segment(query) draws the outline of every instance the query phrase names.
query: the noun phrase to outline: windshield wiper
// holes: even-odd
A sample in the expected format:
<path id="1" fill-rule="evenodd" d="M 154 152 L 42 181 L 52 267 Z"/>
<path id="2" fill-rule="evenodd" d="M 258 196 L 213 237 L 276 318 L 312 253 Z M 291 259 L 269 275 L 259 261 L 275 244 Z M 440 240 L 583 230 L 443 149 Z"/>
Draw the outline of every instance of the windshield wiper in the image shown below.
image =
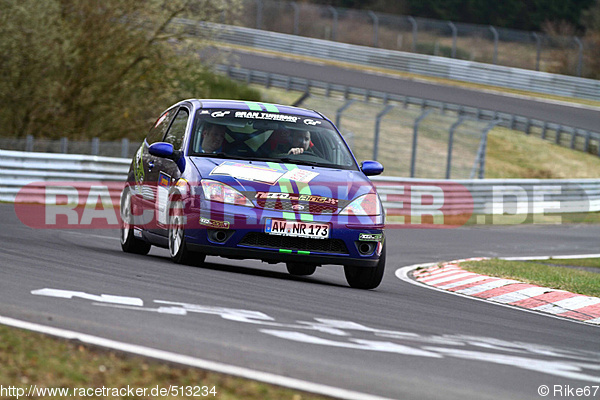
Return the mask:
<path id="1" fill-rule="evenodd" d="M 313 161 L 303 160 L 299 160 L 294 158 L 288 157 L 283 157 L 278 159 L 280 161 L 295 164 L 314 166 L 330 167 L 333 165 L 320 163 Z"/>

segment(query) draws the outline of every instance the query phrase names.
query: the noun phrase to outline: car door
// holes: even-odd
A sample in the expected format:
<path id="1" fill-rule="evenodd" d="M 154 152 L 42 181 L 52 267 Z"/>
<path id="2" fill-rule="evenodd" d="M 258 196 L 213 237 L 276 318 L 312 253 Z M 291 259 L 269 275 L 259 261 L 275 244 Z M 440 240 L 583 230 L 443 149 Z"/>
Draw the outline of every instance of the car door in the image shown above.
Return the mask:
<path id="1" fill-rule="evenodd" d="M 143 211 L 149 210 L 151 216 L 155 207 L 156 195 L 156 180 L 153 175 L 154 168 L 157 162 L 157 158 L 149 153 L 148 148 L 151 144 L 162 141 L 172 120 L 174 119 L 177 109 L 171 108 L 163 113 L 157 120 L 149 132 L 135 155 L 134 162 L 135 192 L 140 196 L 135 196 L 139 200 L 138 207 Z M 150 220 L 145 223 L 152 225 Z M 148 215 L 146 213 L 139 215 Z"/>
<path id="2" fill-rule="evenodd" d="M 156 233 L 163 235 L 167 235 L 168 213 L 168 196 L 171 186 L 177 182 L 181 174 L 175 162 L 165 158 L 155 157 L 154 165 L 148 177 L 152 182 L 156 189 L 155 210 L 155 214 L 157 225 Z M 186 106 L 181 106 L 177 111 L 162 141 L 173 145 L 174 150 L 182 150 L 185 136 L 189 125 L 191 112 Z"/>

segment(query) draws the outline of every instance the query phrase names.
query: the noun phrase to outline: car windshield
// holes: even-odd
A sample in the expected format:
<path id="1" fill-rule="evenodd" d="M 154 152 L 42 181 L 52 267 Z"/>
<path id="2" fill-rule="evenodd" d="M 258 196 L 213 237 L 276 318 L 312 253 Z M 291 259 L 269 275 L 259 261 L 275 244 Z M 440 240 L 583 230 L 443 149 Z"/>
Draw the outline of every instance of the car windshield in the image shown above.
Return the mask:
<path id="1" fill-rule="evenodd" d="M 339 134 L 327 120 L 287 114 L 220 109 L 201 109 L 196 115 L 190 147 L 190 154 L 196 156 L 208 156 L 220 158 L 245 159 L 259 160 L 357 170 L 356 162 Z"/>

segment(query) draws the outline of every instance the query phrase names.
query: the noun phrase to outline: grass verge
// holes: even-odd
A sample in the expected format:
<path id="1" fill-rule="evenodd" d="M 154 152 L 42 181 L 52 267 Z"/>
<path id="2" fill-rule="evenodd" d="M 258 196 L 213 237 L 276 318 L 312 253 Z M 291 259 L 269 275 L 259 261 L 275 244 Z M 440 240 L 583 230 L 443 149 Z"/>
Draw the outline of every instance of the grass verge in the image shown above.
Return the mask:
<path id="1" fill-rule="evenodd" d="M 75 387 L 86 390 L 107 388 L 103 396 L 90 396 L 96 398 L 130 398 L 143 399 L 160 398 L 179 399 L 196 398 L 193 393 L 201 393 L 195 389 L 191 396 L 184 394 L 163 396 L 151 395 L 154 388 L 184 387 L 207 387 L 209 392 L 214 386 L 216 395 L 210 394 L 201 398 L 228 400 L 234 399 L 255 400 L 274 399 L 309 400 L 323 400 L 328 398 L 302 392 L 189 367 L 179 366 L 78 343 L 23 330 L 0 326 L 0 381 L 3 387 L 25 388 L 27 394 L 30 385 L 35 385 L 39 388 L 70 388 L 69 396 L 27 396 L 34 399 L 89 398 L 85 393 L 74 392 Z M 114 395 L 113 389 L 128 388 L 147 388 L 146 395 Z M 15 393 L 0 393 L 0 398 L 16 398 Z M 72 396 L 72 394 L 84 394 L 79 396 Z"/>
<path id="2" fill-rule="evenodd" d="M 496 259 L 480 261 L 470 261 L 461 263 L 460 266 L 465 270 L 480 274 L 516 280 L 551 288 L 558 289 L 589 296 L 600 297 L 600 273 L 591 272 L 565 267 L 566 265 L 579 266 L 584 262 L 600 268 L 600 258 L 596 259 L 586 259 L 586 261 L 579 259 L 557 259 L 534 261 L 511 261 Z"/>

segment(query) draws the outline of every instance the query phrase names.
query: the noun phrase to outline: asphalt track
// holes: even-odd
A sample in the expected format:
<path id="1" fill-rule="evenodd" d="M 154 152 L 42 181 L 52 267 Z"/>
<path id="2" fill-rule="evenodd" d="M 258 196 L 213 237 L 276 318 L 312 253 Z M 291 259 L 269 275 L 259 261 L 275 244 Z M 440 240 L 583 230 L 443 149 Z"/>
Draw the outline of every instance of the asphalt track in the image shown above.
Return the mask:
<path id="1" fill-rule="evenodd" d="M 348 288 L 341 267 L 325 266 L 308 279 L 289 276 L 283 264 L 269 265 L 254 261 L 235 261 L 209 257 L 204 268 L 172 265 L 165 250 L 153 249 L 148 257 L 122 254 L 115 230 L 45 230 L 28 228 L 17 219 L 12 205 L 2 204 L 0 208 L 0 317 L 7 317 L 202 359 L 348 390 L 344 398 L 370 398 L 369 395 L 397 399 L 539 399 L 540 386 L 545 385 L 551 390 L 547 398 L 562 398 L 571 389 L 600 385 L 600 328 L 430 290 L 399 280 L 394 273 L 398 268 L 413 264 L 480 256 L 525 256 L 599 253 L 600 226 L 576 225 L 530 226 L 477 226 L 454 229 L 388 229 L 388 267 L 381 287 L 370 292 Z M 372 74 L 344 68 L 238 53 L 235 61 L 243 67 L 508 112 L 592 130 L 600 126 L 600 114 L 597 110 L 522 99 Z"/>
<path id="2" fill-rule="evenodd" d="M 441 84 L 374 73 L 357 68 L 347 68 L 324 63 L 316 63 L 236 50 L 231 52 L 228 60 L 230 64 L 253 70 L 275 73 L 338 84 L 401 95 L 410 96 L 473 107 L 494 111 L 498 111 L 597 132 L 600 130 L 600 108 L 566 104 L 547 100 L 533 99 L 498 93 L 486 92 L 454 86 L 445 86 Z"/>
<path id="3" fill-rule="evenodd" d="M 269 265 L 254 261 L 235 261 L 209 257 L 204 268 L 172 265 L 165 250 L 153 249 L 148 257 L 122 254 L 115 230 L 45 230 L 28 228 L 16 218 L 13 205 L 1 204 L 0 209 L 0 316 L 66 329 L 110 339 L 349 390 L 361 399 L 359 393 L 397 399 L 539 399 L 538 388 L 546 384 L 553 395 L 557 389 L 582 388 L 600 384 L 600 328 L 429 290 L 400 280 L 393 274 L 398 268 L 413 264 L 478 256 L 520 256 L 598 253 L 600 227 L 587 225 L 501 226 L 477 226 L 454 229 L 396 229 L 388 231 L 388 266 L 382 285 L 374 291 L 353 290 L 346 285 L 341 267 L 324 266 L 308 279 L 289 276 L 283 264 Z"/>

